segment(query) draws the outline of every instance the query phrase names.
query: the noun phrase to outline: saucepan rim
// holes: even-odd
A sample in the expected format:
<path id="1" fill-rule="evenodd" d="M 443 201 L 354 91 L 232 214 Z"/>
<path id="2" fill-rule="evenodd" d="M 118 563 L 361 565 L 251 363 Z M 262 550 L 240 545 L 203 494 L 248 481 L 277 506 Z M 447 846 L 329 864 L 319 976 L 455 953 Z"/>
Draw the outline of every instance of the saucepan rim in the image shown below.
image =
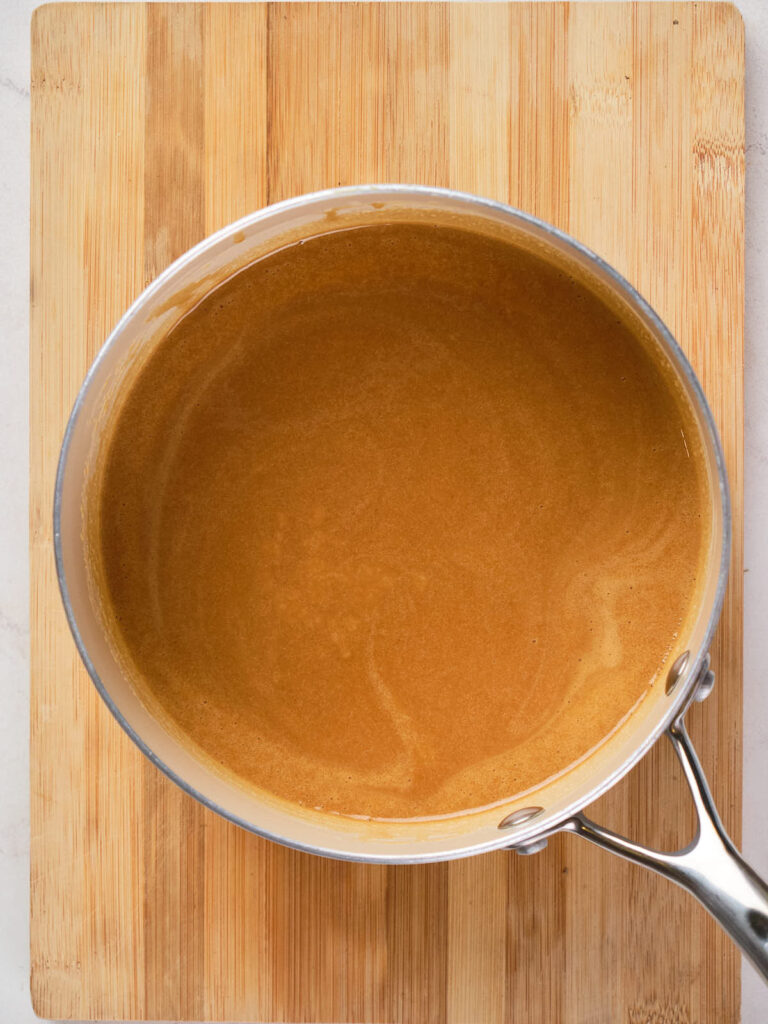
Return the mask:
<path id="1" fill-rule="evenodd" d="M 183 790 L 214 811 L 251 832 L 293 848 L 336 859 L 382 863 L 417 863 L 454 859 L 509 846 L 513 837 L 502 832 L 491 841 L 474 842 L 446 851 L 418 851 L 419 839 L 412 839 L 413 852 L 359 854 L 337 849 L 315 847 L 271 832 L 215 803 L 165 763 L 126 719 L 95 668 L 79 630 L 66 579 L 61 529 L 63 490 L 71 443 L 87 395 L 103 361 L 129 324 L 163 286 L 204 253 L 233 235 L 280 214 L 325 201 L 389 198 L 448 200 L 524 223 L 574 253 L 598 270 L 647 322 L 664 345 L 666 353 L 686 382 L 706 430 L 716 470 L 720 506 L 721 552 L 717 578 L 700 649 L 690 652 L 685 682 L 672 693 L 663 716 L 616 770 L 607 773 L 589 792 L 587 799 L 578 798 L 559 818 L 560 824 L 595 800 L 628 772 L 688 705 L 719 619 L 726 589 L 731 547 L 731 505 L 723 452 L 713 416 L 695 372 L 668 327 L 635 288 L 607 262 L 577 239 L 539 218 L 501 202 L 457 190 L 418 185 L 380 183 L 336 188 L 311 192 L 267 206 L 236 221 L 209 236 L 183 254 L 145 288 L 116 324 L 90 367 L 73 406 L 62 441 L 54 490 L 53 527 L 56 573 L 67 620 L 81 658 L 99 694 L 121 727 L 149 760 Z M 529 843 L 555 830 L 557 826 L 549 817 L 517 838 Z"/>

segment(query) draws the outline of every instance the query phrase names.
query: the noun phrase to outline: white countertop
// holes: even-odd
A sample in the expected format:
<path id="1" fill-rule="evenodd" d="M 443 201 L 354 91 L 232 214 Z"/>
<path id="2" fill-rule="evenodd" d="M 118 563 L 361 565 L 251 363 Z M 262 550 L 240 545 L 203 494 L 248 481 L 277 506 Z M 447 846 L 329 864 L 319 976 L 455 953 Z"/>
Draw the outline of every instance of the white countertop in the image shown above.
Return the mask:
<path id="1" fill-rule="evenodd" d="M 19 1024 L 35 1021 L 29 994 L 29 933 L 28 682 L 29 671 L 28 478 L 29 48 L 29 23 L 35 0 L 3 0 L 0 51 L 0 287 L 3 340 L 0 348 L 0 680 L 2 704 L 0 719 L 0 1022 Z M 747 297 L 745 375 L 746 409 L 745 458 L 745 574 L 744 791 L 743 852 L 763 877 L 768 877 L 768 800 L 764 797 L 768 764 L 768 631 L 764 622 L 768 600 L 768 0 L 736 0 L 746 24 L 747 66 L 747 210 Z M 763 1024 L 768 1017 L 768 991 L 749 967 L 743 969 L 743 1024 Z M 695 1024 L 734 1024 L 722 1021 Z"/>

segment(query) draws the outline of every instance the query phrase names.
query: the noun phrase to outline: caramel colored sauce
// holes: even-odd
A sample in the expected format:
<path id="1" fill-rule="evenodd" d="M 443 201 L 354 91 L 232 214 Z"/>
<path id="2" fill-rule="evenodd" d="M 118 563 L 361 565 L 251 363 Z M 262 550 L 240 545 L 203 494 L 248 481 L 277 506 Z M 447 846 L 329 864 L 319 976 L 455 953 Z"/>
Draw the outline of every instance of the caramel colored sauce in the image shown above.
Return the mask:
<path id="1" fill-rule="evenodd" d="M 248 784 L 305 807 L 384 819 L 453 814 L 507 799 L 566 769 L 604 739 L 646 695 L 693 613 L 709 542 L 711 494 L 693 415 L 652 353 L 615 311 L 558 267 L 503 241 L 443 225 L 386 223 L 325 233 L 254 262 L 210 294 L 163 339 L 128 391 L 109 439 L 97 511 L 103 616 L 140 694 L 196 748 Z"/>

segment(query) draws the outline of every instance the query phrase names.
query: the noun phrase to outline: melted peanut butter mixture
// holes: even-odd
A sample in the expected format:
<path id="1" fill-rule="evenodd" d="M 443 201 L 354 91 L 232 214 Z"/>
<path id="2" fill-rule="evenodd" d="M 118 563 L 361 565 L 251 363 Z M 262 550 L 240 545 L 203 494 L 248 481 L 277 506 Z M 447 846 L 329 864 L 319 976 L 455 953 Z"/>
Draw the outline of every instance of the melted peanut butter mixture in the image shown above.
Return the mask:
<path id="1" fill-rule="evenodd" d="M 608 736 L 638 703 L 685 638 L 710 538 L 710 490 L 693 415 L 647 347 L 602 300 L 540 257 L 478 233 L 423 223 L 382 223 L 323 234 L 264 257 L 219 286 L 169 332 L 128 390 L 107 445 L 97 518 L 103 612 L 113 643 L 145 701 L 198 751 L 243 782 L 293 803 L 348 815 L 403 819 L 456 813 L 502 801 L 565 770 Z"/>

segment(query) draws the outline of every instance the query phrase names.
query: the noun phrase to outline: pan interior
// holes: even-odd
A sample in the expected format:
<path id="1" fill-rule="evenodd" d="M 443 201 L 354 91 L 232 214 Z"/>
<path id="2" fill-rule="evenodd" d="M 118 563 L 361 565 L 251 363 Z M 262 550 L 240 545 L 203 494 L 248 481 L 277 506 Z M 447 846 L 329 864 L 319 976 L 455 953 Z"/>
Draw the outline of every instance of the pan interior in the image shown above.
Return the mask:
<path id="1" fill-rule="evenodd" d="M 712 471 L 700 422 L 685 383 L 642 318 L 585 269 L 534 238 L 491 229 L 481 221 L 381 213 L 354 224 L 333 219 L 245 265 L 211 290 L 145 350 L 108 404 L 89 478 L 85 515 L 92 602 L 116 659 L 142 705 L 191 756 L 228 783 L 295 815 L 400 830 L 493 815 L 524 798 L 537 804 L 648 712 L 649 697 L 662 701 L 667 668 L 692 641 L 711 582 L 714 528 Z"/>

